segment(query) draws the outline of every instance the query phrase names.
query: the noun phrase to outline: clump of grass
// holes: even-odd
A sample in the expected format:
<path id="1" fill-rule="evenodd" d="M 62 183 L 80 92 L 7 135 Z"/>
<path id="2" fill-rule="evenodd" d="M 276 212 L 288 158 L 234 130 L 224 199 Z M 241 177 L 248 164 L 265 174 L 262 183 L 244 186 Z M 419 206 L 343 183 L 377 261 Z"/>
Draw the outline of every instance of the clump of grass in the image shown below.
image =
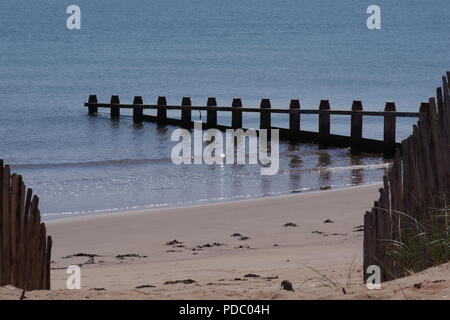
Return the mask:
<path id="1" fill-rule="evenodd" d="M 447 205 L 443 208 L 430 210 L 427 217 L 424 222 L 420 223 L 412 217 L 402 213 L 402 216 L 406 217 L 410 223 L 405 225 L 408 227 L 402 231 L 401 241 L 391 240 L 386 241 L 386 254 L 390 257 L 401 274 L 399 276 L 407 276 L 418 272 L 430 267 L 436 266 L 450 261 L 450 205 Z"/>

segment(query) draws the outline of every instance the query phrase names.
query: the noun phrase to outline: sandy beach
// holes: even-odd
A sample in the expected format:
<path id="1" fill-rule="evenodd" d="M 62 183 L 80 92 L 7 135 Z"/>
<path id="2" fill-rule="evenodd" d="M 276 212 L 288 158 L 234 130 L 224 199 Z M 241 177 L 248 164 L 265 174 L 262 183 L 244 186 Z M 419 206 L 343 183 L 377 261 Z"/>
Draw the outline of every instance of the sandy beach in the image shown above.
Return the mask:
<path id="1" fill-rule="evenodd" d="M 362 284 L 362 235 L 363 213 L 374 203 L 379 184 L 344 189 L 189 207 L 71 218 L 47 222 L 47 227 L 54 240 L 51 291 L 34 291 L 26 294 L 27 299 L 367 299 L 444 298 L 450 296 L 448 264 L 423 273 L 384 284 L 381 290 L 369 290 Z M 81 290 L 66 290 L 66 266 L 81 263 Z M 0 289 L 0 297 L 15 299 L 20 295 L 20 291 L 9 287 Z M 280 285 L 283 280 L 290 280 L 295 291 L 282 290 Z"/>

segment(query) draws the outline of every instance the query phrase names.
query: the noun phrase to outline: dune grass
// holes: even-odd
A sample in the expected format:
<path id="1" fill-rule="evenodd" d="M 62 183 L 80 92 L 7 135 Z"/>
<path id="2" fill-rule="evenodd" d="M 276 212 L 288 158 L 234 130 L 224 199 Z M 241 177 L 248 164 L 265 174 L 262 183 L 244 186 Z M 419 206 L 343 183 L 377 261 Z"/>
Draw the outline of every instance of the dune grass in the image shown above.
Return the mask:
<path id="1" fill-rule="evenodd" d="M 405 214 L 401 215 L 409 219 L 402 220 L 402 225 L 407 227 L 402 229 L 401 240 L 387 240 L 387 254 L 394 262 L 401 276 L 407 276 L 418 272 L 430 267 L 436 266 L 450 261 L 450 205 L 448 204 L 443 208 L 439 208 L 431 209 L 425 219 L 420 223 L 415 219 Z"/>

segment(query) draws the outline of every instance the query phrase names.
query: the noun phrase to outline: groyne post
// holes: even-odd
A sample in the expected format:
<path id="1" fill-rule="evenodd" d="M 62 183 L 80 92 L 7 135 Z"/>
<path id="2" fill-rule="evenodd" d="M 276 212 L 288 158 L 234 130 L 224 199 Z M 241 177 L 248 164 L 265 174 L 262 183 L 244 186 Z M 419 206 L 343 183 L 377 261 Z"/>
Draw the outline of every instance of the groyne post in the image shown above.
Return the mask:
<path id="1" fill-rule="evenodd" d="M 181 111 L 181 118 L 183 125 L 183 127 L 187 128 L 191 128 L 192 126 L 192 113 L 191 108 L 182 108 Z M 183 107 L 188 107 L 192 106 L 190 97 L 183 97 L 181 105 Z"/>
<path id="2" fill-rule="evenodd" d="M 134 123 L 142 123 L 143 119 L 143 110 L 142 103 L 143 105 L 143 100 L 141 96 L 135 96 L 133 102 L 134 107 L 133 108 L 133 119 Z"/>
<path id="3" fill-rule="evenodd" d="M 110 103 L 111 103 L 111 107 L 110 112 L 111 119 L 116 120 L 118 121 L 120 118 L 120 108 L 119 103 L 120 105 L 120 100 L 118 95 L 112 95 Z"/>
<path id="4" fill-rule="evenodd" d="M 217 102 L 215 97 L 209 97 L 207 101 L 207 107 L 212 107 L 207 109 L 207 128 L 215 128 L 217 125 L 217 110 L 215 110 L 216 105 L 217 107 Z"/>
<path id="5" fill-rule="evenodd" d="M 383 153 L 385 157 L 393 157 L 395 154 L 396 145 L 395 147 L 396 131 L 396 117 L 393 115 L 384 115 L 384 149 Z M 394 102 L 387 102 L 384 111 L 391 112 L 396 112 L 396 107 Z"/>
<path id="6" fill-rule="evenodd" d="M 157 119 L 156 121 L 158 125 L 162 125 L 166 124 L 167 120 L 167 110 L 166 108 L 162 108 L 159 106 L 165 106 L 167 105 L 167 101 L 165 96 L 159 96 L 157 102 L 158 109 L 157 110 Z"/>
<path id="7" fill-rule="evenodd" d="M 351 148 L 350 146 L 351 153 L 357 155 L 357 154 L 361 154 L 362 144 L 363 119 L 362 115 L 352 114 L 351 117 Z M 352 107 L 352 111 L 362 111 L 363 109 L 362 102 L 360 101 L 353 101 Z"/>
<path id="8" fill-rule="evenodd" d="M 330 115 L 327 113 L 319 113 L 319 146 L 321 147 L 325 147 L 329 145 L 330 129 Z M 330 104 L 328 100 L 321 100 L 319 107 L 319 110 L 324 111 L 330 110 Z"/>
<path id="9" fill-rule="evenodd" d="M 242 111 L 237 110 L 233 110 L 232 113 L 232 128 L 235 129 L 242 128 L 243 125 L 242 120 Z M 242 102 L 240 98 L 234 98 L 232 102 L 232 107 L 235 108 L 242 108 Z"/>

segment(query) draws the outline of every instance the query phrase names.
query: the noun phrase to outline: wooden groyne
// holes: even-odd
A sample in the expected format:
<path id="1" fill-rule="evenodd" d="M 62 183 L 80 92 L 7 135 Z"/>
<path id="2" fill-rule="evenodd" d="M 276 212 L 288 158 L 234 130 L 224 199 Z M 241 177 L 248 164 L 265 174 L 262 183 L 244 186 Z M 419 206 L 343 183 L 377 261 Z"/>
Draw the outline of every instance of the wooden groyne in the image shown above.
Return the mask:
<path id="1" fill-rule="evenodd" d="M 45 224 L 41 222 L 40 212 L 38 207 L 39 199 L 36 195 L 33 196 L 32 190 L 26 188 L 20 175 L 10 173 L 10 168 L 0 160 L 0 286 L 9 285 L 28 290 L 50 290 L 50 268 L 51 260 L 52 238 L 46 234 Z"/>
<path id="2" fill-rule="evenodd" d="M 85 105 L 88 109 L 89 115 L 95 116 L 100 108 L 106 108 L 110 109 L 111 120 L 119 120 L 121 109 L 133 109 L 133 118 L 136 123 L 140 123 L 144 121 L 154 122 L 160 125 L 172 125 L 187 128 L 193 128 L 192 111 L 207 111 L 206 121 L 203 125 L 205 129 L 214 128 L 221 130 L 243 128 L 243 113 L 260 113 L 260 129 L 279 129 L 280 139 L 297 142 L 318 143 L 320 147 L 350 147 L 352 154 L 359 154 L 363 152 L 384 154 L 385 157 L 392 157 L 400 144 L 396 143 L 396 118 L 401 117 L 419 117 L 419 112 L 397 112 L 395 103 L 391 102 L 386 103 L 384 111 L 364 111 L 362 101 L 354 101 L 350 110 L 331 110 L 329 100 L 322 100 L 318 109 L 301 109 L 299 100 L 290 100 L 289 109 L 272 108 L 270 99 L 262 99 L 259 108 L 243 107 L 241 99 L 233 99 L 231 106 L 218 106 L 215 98 L 208 98 L 206 106 L 193 106 L 189 97 L 184 97 L 179 106 L 167 104 L 167 98 L 159 96 L 156 105 L 144 104 L 141 96 L 136 96 L 131 104 L 121 104 L 119 96 L 113 95 L 109 103 L 98 103 L 96 95 L 90 95 L 88 101 Z M 362 134 L 363 130 L 363 117 L 384 117 L 384 141 L 364 138 Z M 351 116 L 351 128 L 349 136 L 330 134 L 330 115 Z M 300 118 L 302 114 L 307 115 L 318 115 L 319 128 L 318 132 L 303 131 L 300 127 Z M 288 114 L 289 128 L 272 127 L 271 114 Z M 231 112 L 231 126 L 218 125 L 217 120 L 217 113 L 219 112 Z M 167 110 L 180 110 L 181 117 L 177 119 L 167 117 Z M 143 114 L 146 109 L 157 109 L 157 116 Z"/>
<path id="3" fill-rule="evenodd" d="M 450 258 L 450 250 L 447 242 L 449 238 L 450 226 L 450 109 L 450 71 L 446 75 L 442 79 L 442 86 L 436 90 L 436 98 L 430 98 L 428 102 L 421 104 L 419 121 L 413 128 L 413 134 L 402 142 L 402 153 L 397 153 L 393 163 L 384 177 L 384 186 L 379 190 L 380 194 L 371 211 L 366 213 L 364 217 L 364 271 L 373 264 L 381 267 L 381 281 L 389 280 L 431 267 L 435 262 L 435 255 L 438 254 L 440 259 L 446 255 Z M 437 236 L 438 232 L 442 232 L 442 237 L 430 240 L 433 236 Z M 436 252 L 441 245 L 443 252 Z M 364 277 L 368 278 L 368 274 L 364 272 Z"/>

